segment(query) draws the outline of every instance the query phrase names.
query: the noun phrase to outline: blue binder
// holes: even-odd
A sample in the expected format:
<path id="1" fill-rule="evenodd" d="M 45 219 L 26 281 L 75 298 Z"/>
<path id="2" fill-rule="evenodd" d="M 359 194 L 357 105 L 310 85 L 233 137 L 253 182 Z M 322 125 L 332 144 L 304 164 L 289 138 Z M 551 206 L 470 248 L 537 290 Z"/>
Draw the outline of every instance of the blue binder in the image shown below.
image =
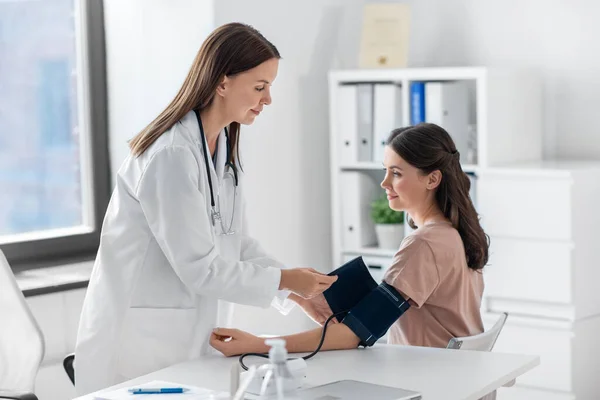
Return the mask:
<path id="1" fill-rule="evenodd" d="M 426 121 L 425 110 L 425 82 L 411 82 L 410 87 L 410 121 L 411 125 L 416 125 Z"/>

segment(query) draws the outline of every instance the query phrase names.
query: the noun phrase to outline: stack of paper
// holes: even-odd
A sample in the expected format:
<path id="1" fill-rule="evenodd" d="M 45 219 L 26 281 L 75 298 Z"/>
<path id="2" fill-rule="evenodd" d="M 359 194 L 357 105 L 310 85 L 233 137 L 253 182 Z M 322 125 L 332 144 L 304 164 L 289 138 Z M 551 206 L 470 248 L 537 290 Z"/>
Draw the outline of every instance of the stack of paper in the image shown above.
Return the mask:
<path id="1" fill-rule="evenodd" d="M 221 392 L 208 389 L 179 384 L 171 382 L 159 381 L 153 381 L 131 387 L 122 388 L 108 392 L 99 393 L 95 395 L 95 400 L 163 400 L 167 399 L 174 400 L 229 400 L 229 392 Z M 183 393 L 147 394 L 131 394 L 130 389 L 134 388 L 138 389 L 141 388 L 145 389 L 152 388 L 175 388 L 175 387 L 184 389 Z"/>

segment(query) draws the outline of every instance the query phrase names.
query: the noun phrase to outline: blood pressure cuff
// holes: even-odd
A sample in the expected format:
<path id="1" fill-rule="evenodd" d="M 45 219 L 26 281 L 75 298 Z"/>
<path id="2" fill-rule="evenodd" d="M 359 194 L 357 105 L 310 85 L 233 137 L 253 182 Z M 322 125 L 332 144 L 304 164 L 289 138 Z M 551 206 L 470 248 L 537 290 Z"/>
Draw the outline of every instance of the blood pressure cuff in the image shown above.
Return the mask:
<path id="1" fill-rule="evenodd" d="M 349 311 L 354 307 L 378 286 L 377 282 L 373 279 L 367 267 L 361 257 L 357 257 L 328 274 L 329 275 L 337 275 L 338 279 L 332 286 L 323 293 L 332 311 L 337 317 L 339 321 L 343 320 Z"/>
<path id="2" fill-rule="evenodd" d="M 403 298 L 397 290 L 392 286 L 382 281 L 382 283 L 361 300 L 357 305 L 352 308 L 342 322 L 350 328 L 361 340 L 360 345 L 365 346 L 372 346 L 379 339 L 384 336 L 387 331 L 400 317 L 410 306 L 409 302 Z"/>
<path id="3" fill-rule="evenodd" d="M 336 315 L 338 320 L 345 324 L 361 339 L 361 346 L 371 346 L 386 333 L 390 326 L 411 306 L 398 292 L 394 287 L 384 282 L 379 285 L 372 277 L 362 258 L 358 257 L 350 261 L 333 271 L 328 275 L 338 275 L 338 280 L 323 293 L 332 311 Z"/>

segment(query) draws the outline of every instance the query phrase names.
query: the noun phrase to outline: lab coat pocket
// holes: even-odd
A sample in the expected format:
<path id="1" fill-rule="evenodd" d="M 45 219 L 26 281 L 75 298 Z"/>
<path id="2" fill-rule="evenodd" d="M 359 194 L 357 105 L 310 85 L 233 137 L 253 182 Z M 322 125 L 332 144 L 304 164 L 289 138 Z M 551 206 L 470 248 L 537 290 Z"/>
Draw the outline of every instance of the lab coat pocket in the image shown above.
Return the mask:
<path id="1" fill-rule="evenodd" d="M 190 351 L 192 344 L 196 322 L 196 309 L 156 308 L 129 308 L 125 317 L 117 359 L 117 372 L 122 378 L 129 379 L 158 370 L 176 363 L 188 360 L 191 356 Z"/>

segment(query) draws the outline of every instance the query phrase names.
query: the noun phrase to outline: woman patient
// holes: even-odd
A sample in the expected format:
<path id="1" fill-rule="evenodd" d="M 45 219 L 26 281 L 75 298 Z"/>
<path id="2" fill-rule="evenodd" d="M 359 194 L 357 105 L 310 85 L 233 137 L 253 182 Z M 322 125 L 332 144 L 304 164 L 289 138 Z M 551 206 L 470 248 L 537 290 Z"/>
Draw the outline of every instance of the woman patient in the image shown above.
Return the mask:
<path id="1" fill-rule="evenodd" d="M 384 281 L 393 287 L 412 305 L 390 328 L 388 343 L 437 347 L 446 347 L 452 337 L 468 336 L 483 332 L 480 306 L 484 285 L 481 271 L 488 260 L 488 238 L 479 223 L 478 216 L 469 196 L 470 180 L 461 168 L 458 152 L 449 134 L 439 126 L 431 124 L 420 124 L 415 126 L 393 130 L 388 139 L 384 157 L 385 177 L 380 186 L 385 189 L 390 207 L 395 210 L 407 212 L 410 216 L 409 224 L 416 230 L 404 239 L 384 277 Z M 227 356 L 251 352 L 267 352 L 269 347 L 264 344 L 264 339 L 236 329 L 216 328 L 211 336 L 210 342 L 212 346 Z M 328 327 L 322 350 L 347 349 L 356 348 L 361 340 L 342 321 Z M 289 352 L 309 352 L 316 348 L 321 338 L 322 328 L 312 330 L 284 337 Z M 331 313 L 324 295 L 308 300 L 294 298 L 314 320 L 322 324 Z"/>

